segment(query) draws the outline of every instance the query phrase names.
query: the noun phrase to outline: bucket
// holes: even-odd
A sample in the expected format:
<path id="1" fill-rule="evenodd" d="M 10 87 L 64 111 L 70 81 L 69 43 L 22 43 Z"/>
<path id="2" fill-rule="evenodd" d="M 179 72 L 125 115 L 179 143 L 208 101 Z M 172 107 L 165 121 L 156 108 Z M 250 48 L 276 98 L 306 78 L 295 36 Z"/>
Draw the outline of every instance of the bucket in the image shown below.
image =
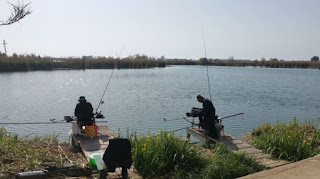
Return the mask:
<path id="1" fill-rule="evenodd" d="M 97 136 L 97 132 L 99 129 L 99 127 L 98 126 L 94 124 L 95 125 L 88 126 L 90 125 L 85 125 L 85 128 L 84 137 L 89 138 L 96 138 Z"/>
<path id="2" fill-rule="evenodd" d="M 91 152 L 89 155 L 90 163 L 94 166 L 96 167 L 97 166 L 94 158 L 94 155 L 101 155 L 102 158 L 102 153 L 100 152 Z"/>
<path id="3" fill-rule="evenodd" d="M 80 129 L 77 123 L 77 121 L 71 121 L 72 127 L 72 133 L 75 135 L 80 135 L 81 133 Z"/>

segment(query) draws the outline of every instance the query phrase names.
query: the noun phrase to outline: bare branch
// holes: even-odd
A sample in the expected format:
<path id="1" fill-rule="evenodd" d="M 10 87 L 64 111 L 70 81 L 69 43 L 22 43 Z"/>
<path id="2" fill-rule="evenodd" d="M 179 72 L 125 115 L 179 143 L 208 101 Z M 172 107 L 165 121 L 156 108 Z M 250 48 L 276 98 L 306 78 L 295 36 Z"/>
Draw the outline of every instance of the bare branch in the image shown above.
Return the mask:
<path id="1" fill-rule="evenodd" d="M 13 3 L 8 2 L 12 7 L 11 11 L 11 15 L 6 19 L 8 20 L 0 21 L 0 26 L 6 25 L 10 25 L 21 20 L 22 19 L 26 16 L 31 14 L 32 12 L 30 10 L 29 6 L 31 3 L 26 4 L 26 5 L 22 2 L 21 4 L 19 0 L 16 4 L 11 4 Z"/>

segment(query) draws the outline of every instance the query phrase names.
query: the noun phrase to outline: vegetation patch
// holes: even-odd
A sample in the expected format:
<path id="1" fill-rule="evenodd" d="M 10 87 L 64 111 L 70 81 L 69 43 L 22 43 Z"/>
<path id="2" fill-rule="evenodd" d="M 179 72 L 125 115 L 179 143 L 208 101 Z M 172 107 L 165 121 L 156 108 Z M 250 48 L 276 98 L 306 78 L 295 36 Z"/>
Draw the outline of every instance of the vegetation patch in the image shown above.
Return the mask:
<path id="1" fill-rule="evenodd" d="M 265 168 L 264 167 L 257 163 L 256 160 L 242 153 L 235 153 L 226 148 L 224 145 L 220 145 L 222 146 L 217 146 L 213 151 L 213 156 L 208 159 L 209 161 L 206 167 L 201 171 L 200 176 L 193 178 L 203 178 L 220 179 L 235 178 L 248 175 L 254 173 L 261 171 Z"/>
<path id="2" fill-rule="evenodd" d="M 293 161 L 297 161 L 314 156 L 319 154 L 319 144 L 320 134 L 318 130 L 314 127 L 314 122 L 306 122 L 303 124 L 298 122 L 295 118 L 294 121 L 287 124 L 278 124 L 273 126 L 268 123 L 262 125 L 253 131 L 251 136 L 252 142 L 255 147 L 282 159 Z"/>
<path id="3" fill-rule="evenodd" d="M 43 170 L 47 167 L 52 166 L 63 167 L 61 166 L 81 165 L 85 165 L 86 162 L 83 156 L 72 148 L 69 144 L 65 143 L 58 143 L 58 136 L 56 135 L 47 136 L 42 138 L 37 136 L 30 137 L 20 138 L 16 135 L 11 134 L 6 131 L 5 128 L 1 128 L 0 131 L 0 177 L 10 178 L 14 177 L 17 173 L 22 172 L 30 171 Z"/>
<path id="4" fill-rule="evenodd" d="M 254 159 L 249 157 L 244 154 L 231 152 L 224 146 L 219 146 L 212 150 L 201 148 L 189 143 L 188 139 L 184 140 L 177 138 L 173 134 L 162 131 L 157 134 L 150 134 L 147 136 L 139 137 L 134 134 L 127 137 L 130 139 L 132 147 L 132 152 L 135 170 L 145 178 L 204 178 L 234 178 L 247 175 L 253 173 L 263 170 L 263 167 L 258 164 Z M 210 155 L 207 154 L 209 150 Z"/>

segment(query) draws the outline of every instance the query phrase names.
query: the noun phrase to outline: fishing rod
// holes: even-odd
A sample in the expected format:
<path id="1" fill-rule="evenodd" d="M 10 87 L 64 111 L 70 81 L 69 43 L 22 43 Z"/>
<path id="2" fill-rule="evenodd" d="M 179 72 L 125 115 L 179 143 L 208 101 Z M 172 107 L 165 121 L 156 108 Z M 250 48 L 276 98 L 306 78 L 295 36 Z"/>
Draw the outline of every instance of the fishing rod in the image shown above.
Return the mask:
<path id="1" fill-rule="evenodd" d="M 221 118 L 220 119 L 220 120 L 232 117 L 240 115 L 243 115 L 245 113 L 238 113 L 233 115 L 232 115 Z"/>
<path id="2" fill-rule="evenodd" d="M 192 126 L 185 127 L 178 129 L 170 131 L 170 132 L 174 132 L 181 131 L 181 130 L 186 129 L 190 127 L 193 127 L 195 125 L 190 125 Z"/>
<path id="3" fill-rule="evenodd" d="M 178 120 L 182 120 L 188 117 L 190 117 L 192 116 L 189 116 L 185 117 L 184 117 L 172 119 L 167 119 L 165 118 L 163 119 L 165 122 Z"/>
<path id="4" fill-rule="evenodd" d="M 186 120 L 191 123 L 190 121 L 185 118 L 191 117 L 193 116 L 188 116 L 186 117 L 172 119 L 168 119 L 164 118 L 163 120 L 166 122 L 168 122 L 178 120 Z M 220 119 L 220 120 L 232 117 L 240 115 L 243 115 L 245 113 L 239 113 L 232 115 L 223 117 L 218 119 Z"/>
<path id="5" fill-rule="evenodd" d="M 43 124 L 60 124 L 69 123 L 71 122 L 56 121 L 58 122 L 51 121 L 53 122 L 12 122 L 4 123 L 0 123 L 0 125 L 21 125 L 19 124 L 23 125 L 28 124 L 26 125 L 30 124 L 34 125 Z M 107 121 L 96 121 L 96 123 L 107 123 Z"/>
<path id="6" fill-rule="evenodd" d="M 111 78 L 113 75 L 115 68 L 114 68 L 110 76 L 107 84 L 103 94 L 101 98 L 98 106 L 96 110 L 96 114 L 98 112 L 99 108 L 101 105 L 101 104 L 105 103 L 102 101 L 106 91 L 109 85 Z"/>
<path id="7" fill-rule="evenodd" d="M 205 56 L 206 62 L 207 75 L 208 87 L 210 99 L 210 101 L 212 101 L 211 96 L 210 82 L 209 77 L 208 67 L 208 63 L 206 49 L 205 39 L 204 34 L 203 28 L 202 26 L 202 31 L 203 43 Z"/>
<path id="8" fill-rule="evenodd" d="M 165 117 L 164 120 L 165 122 L 168 122 L 168 121 L 174 121 L 174 120 L 185 120 L 190 123 L 189 123 L 194 124 L 194 122 L 191 122 L 190 120 L 186 119 L 187 117 L 177 118 L 177 119 L 171 119 L 171 120 L 168 120 Z M 189 117 L 189 116 L 188 116 Z"/>

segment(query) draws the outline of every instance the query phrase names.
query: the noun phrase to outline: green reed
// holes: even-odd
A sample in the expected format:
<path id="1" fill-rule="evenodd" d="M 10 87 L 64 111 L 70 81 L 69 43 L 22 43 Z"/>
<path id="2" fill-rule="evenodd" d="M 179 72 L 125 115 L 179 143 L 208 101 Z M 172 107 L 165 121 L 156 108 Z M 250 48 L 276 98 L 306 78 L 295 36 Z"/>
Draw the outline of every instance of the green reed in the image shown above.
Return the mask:
<path id="1" fill-rule="evenodd" d="M 164 61 L 152 59 L 134 59 L 126 58 L 122 59 L 108 58 L 90 59 L 84 58 L 53 58 L 45 57 L 27 56 L 22 57 L 0 57 L 0 72 L 21 71 L 47 70 L 60 69 L 111 69 L 115 68 L 122 69 L 120 68 L 129 69 L 151 68 L 154 67 L 165 67 Z"/>
<path id="2" fill-rule="evenodd" d="M 319 153 L 319 144 L 320 134 L 318 130 L 314 126 L 313 122 L 305 122 L 305 124 L 300 123 L 295 119 L 288 124 L 279 124 L 272 126 L 268 123 L 261 126 L 254 130 L 252 134 L 253 143 L 256 147 L 265 151 L 277 157 L 291 161 L 296 161 L 311 157 Z"/>
<path id="3" fill-rule="evenodd" d="M 157 134 L 150 134 L 146 136 L 138 137 L 134 132 L 129 135 L 127 130 L 127 137 L 130 141 L 132 146 L 132 152 L 135 169 L 145 178 L 153 178 L 157 177 L 162 178 L 234 178 L 247 175 L 264 169 L 253 159 L 248 157 L 244 154 L 232 152 L 224 146 L 217 146 L 214 150 L 197 147 L 193 144 L 189 143 L 189 139 L 183 140 L 174 136 L 172 133 L 162 131 Z M 209 157 L 204 153 L 212 153 Z M 118 132 L 120 137 L 124 135 L 120 132 Z"/>
<path id="4" fill-rule="evenodd" d="M 193 171 L 197 168 L 201 168 L 205 165 L 205 161 L 200 157 L 198 153 L 187 140 L 183 141 L 175 138 L 173 134 L 161 131 L 157 135 L 153 134 L 139 138 L 138 136 L 131 136 L 130 139 L 133 148 L 132 153 L 134 162 L 134 166 L 141 175 L 145 177 L 152 177 L 169 176 L 173 175 L 178 171 L 181 173 L 187 173 Z"/>
<path id="5" fill-rule="evenodd" d="M 209 161 L 207 166 L 201 171 L 200 175 L 191 177 L 194 178 L 201 178 L 222 179 L 226 179 L 230 178 L 231 179 L 236 178 L 258 172 L 264 169 L 264 167 L 257 163 L 255 159 L 251 157 L 249 157 L 242 153 L 235 153 L 227 149 L 225 145 L 218 145 L 213 151 L 213 156 L 208 159 Z"/>

